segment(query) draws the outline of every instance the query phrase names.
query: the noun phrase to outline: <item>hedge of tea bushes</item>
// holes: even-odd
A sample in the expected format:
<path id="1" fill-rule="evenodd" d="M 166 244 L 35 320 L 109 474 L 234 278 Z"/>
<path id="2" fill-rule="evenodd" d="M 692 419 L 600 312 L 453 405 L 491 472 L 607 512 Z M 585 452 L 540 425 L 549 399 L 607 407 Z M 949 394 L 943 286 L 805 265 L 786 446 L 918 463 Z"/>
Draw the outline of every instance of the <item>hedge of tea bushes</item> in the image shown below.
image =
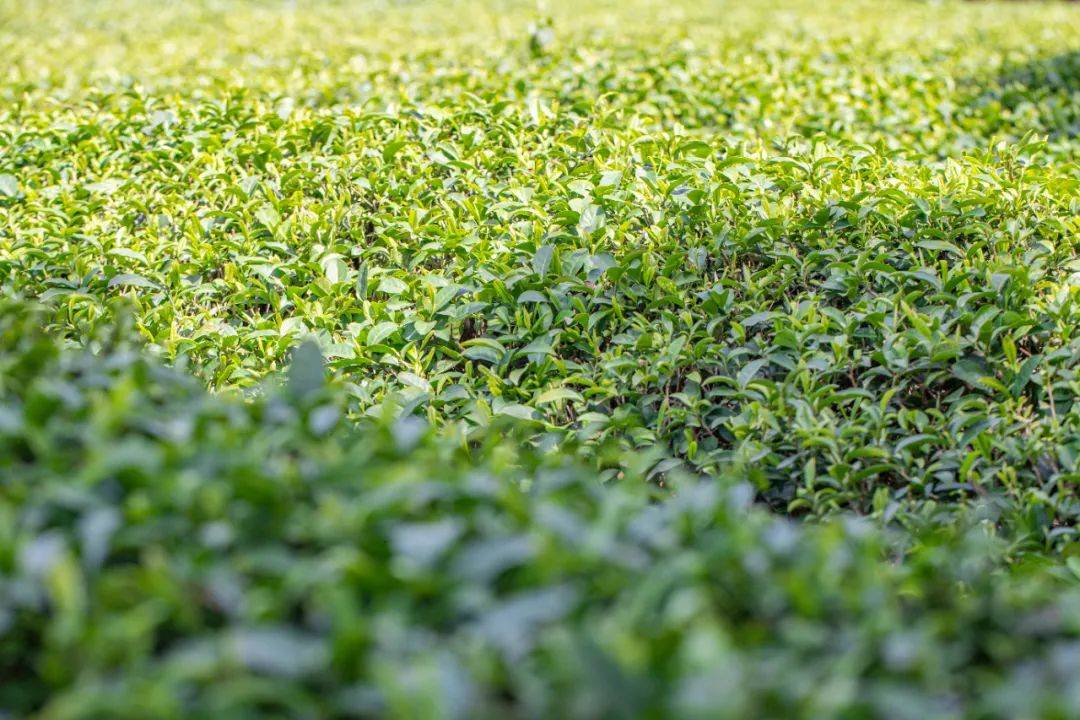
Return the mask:
<path id="1" fill-rule="evenodd" d="M 704 474 L 740 468 L 775 509 L 814 515 L 1003 496 L 1024 522 L 1033 548 L 1057 548 L 1075 540 L 1077 457 L 1076 239 L 1080 181 L 1076 161 L 1079 10 L 1066 4 L 780 3 L 766 8 L 674 2 L 579 3 L 313 3 L 186 2 L 168 7 L 114 0 L 106 3 L 0 3 L 0 53 L 10 61 L 0 80 L 0 286 L 51 305 L 50 331 L 79 343 L 116 321 L 116 299 L 135 306 L 135 331 L 166 363 L 187 365 L 212 388 L 250 388 L 278 370 L 301 339 L 314 336 L 347 388 L 349 416 L 378 412 L 389 402 L 432 423 L 483 428 L 504 415 L 570 434 L 590 448 L 615 441 L 627 449 L 665 448 L 660 470 L 681 466 Z"/>
<path id="2" fill-rule="evenodd" d="M 1080 715 L 1078 306 L 1080 7 L 1068 4 L 781 1 L 767 4 L 465 0 L 442 2 L 189 0 L 173 3 L 0 0 L 0 618 L 0 718 L 541 717 L 1071 718 Z"/>
<path id="3" fill-rule="evenodd" d="M 1029 557 L 1014 562 L 1008 538 L 995 533 L 992 508 L 923 519 L 900 534 L 853 516 L 800 524 L 753 505 L 751 486 L 722 478 L 673 477 L 663 491 L 644 477 L 650 458 L 623 458 L 626 476 L 606 484 L 568 454 L 517 443 L 513 426 L 494 432 L 435 433 L 418 418 L 387 416 L 360 425 L 344 420 L 340 388 L 328 382 L 316 347 L 297 349 L 287 379 L 252 399 L 208 394 L 198 382 L 134 352 L 123 331 L 95 339 L 96 352 L 72 348 L 41 332 L 42 315 L 25 302 L 0 306 L 0 697 L 5 717 L 64 718 L 610 717 L 1069 718 L 1080 712 L 1080 563 Z"/>

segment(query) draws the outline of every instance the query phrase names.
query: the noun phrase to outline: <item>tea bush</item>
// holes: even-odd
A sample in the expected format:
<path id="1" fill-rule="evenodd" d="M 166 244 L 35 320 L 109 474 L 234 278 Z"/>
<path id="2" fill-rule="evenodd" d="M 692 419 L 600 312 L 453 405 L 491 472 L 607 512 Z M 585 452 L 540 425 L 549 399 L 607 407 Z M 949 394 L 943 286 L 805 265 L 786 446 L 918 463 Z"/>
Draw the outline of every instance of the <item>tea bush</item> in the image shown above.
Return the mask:
<path id="1" fill-rule="evenodd" d="M 1079 12 L 1070 6 L 786 2 L 769 9 L 672 2 L 553 4 L 543 16 L 527 3 L 384 4 L 192 2 L 167 7 L 114 0 L 107 3 L 4 3 L 0 52 L 11 61 L 0 85 L 0 285 L 54 306 L 53 331 L 80 341 L 114 317 L 111 300 L 122 295 L 136 306 L 138 332 L 164 360 L 188 364 L 213 387 L 250 387 L 276 369 L 302 337 L 314 335 L 349 388 L 352 415 L 395 403 L 403 413 L 482 427 L 503 414 L 570 431 L 586 442 L 622 441 L 627 448 L 667 447 L 663 470 L 679 463 L 705 473 L 742 466 L 775 508 L 818 514 L 993 494 L 1006 499 L 1036 547 L 1057 546 L 1075 536 L 1077 460 L 1075 250 L 1080 184 L 1076 161 Z"/>
<path id="2" fill-rule="evenodd" d="M 287 384 L 252 401 L 210 396 L 195 383 L 110 340 L 98 354 L 61 349 L 22 304 L 0 309 L 0 474 L 0 706 L 16 717 L 35 709 L 39 718 L 620 717 L 1068 718 L 1080 713 L 1080 566 L 1002 565 L 1006 548 L 976 511 L 964 523 L 928 524 L 896 536 L 855 518 L 803 525 L 748 506 L 753 490 L 744 484 L 682 477 L 668 498 L 636 473 L 608 485 L 560 452 L 541 453 L 489 436 L 458 443 L 410 417 L 355 424 L 343 421 L 337 389 L 323 384 L 321 360 L 312 345 L 298 352 Z"/>
<path id="3" fill-rule="evenodd" d="M 1080 514 L 1080 261 L 1080 48 L 1080 5 L 1051 3 L 782 0 L 767 4 L 663 0 L 544 1 L 122 0 L 0 0 L 0 638 L 0 715 L 45 717 L 1074 717 L 1080 714 L 1077 519 Z"/>

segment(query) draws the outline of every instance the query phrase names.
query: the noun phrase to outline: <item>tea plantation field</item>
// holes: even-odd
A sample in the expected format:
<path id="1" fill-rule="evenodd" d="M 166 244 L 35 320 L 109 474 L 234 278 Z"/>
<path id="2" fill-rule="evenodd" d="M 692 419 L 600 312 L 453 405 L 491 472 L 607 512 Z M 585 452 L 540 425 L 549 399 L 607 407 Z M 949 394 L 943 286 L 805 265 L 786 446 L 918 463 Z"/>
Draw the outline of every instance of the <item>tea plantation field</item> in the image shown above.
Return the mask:
<path id="1" fill-rule="evenodd" d="M 1080 718 L 1080 5 L 1059 3 L 795 0 L 739 1 L 280 0 L 0 0 L 0 718 Z"/>

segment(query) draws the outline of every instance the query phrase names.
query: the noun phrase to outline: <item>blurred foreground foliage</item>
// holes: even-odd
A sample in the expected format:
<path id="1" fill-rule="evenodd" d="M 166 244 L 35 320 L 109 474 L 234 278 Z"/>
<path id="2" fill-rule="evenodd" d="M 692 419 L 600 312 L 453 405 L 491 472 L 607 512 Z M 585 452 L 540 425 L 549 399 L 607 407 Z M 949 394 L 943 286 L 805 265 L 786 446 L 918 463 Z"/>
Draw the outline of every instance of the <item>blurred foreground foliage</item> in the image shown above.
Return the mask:
<path id="1" fill-rule="evenodd" d="M 980 510 L 914 524 L 903 534 L 851 516 L 800 524 L 752 505 L 753 488 L 733 481 L 672 476 L 665 490 L 643 479 L 651 458 L 623 458 L 626 476 L 606 485 L 562 451 L 544 452 L 515 441 L 514 427 L 467 436 L 433 432 L 415 417 L 387 417 L 357 425 L 342 420 L 340 389 L 324 381 L 321 356 L 311 344 L 298 349 L 287 381 L 251 400 L 207 394 L 200 383 L 134 353 L 120 334 L 98 341 L 98 354 L 66 347 L 41 331 L 42 313 L 21 302 L 0 305 L 0 706 L 14 717 L 89 718 L 569 717 L 1066 718 L 1080 714 L 1080 567 L 1027 556 L 1016 562 Z"/>

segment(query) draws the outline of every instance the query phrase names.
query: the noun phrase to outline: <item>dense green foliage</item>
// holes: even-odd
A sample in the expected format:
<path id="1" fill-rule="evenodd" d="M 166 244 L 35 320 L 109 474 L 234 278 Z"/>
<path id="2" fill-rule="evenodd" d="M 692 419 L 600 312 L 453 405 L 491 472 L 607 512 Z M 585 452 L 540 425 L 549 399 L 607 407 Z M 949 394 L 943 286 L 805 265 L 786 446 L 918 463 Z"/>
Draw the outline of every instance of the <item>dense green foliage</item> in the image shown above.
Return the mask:
<path id="1" fill-rule="evenodd" d="M 1080 332 L 1080 5 L 1049 3 L 781 0 L 768 4 L 679 0 L 526 1 L 0 0 L 0 506 L 0 713 L 49 717 L 878 717 L 1063 718 L 1080 716 Z"/>
<path id="2" fill-rule="evenodd" d="M 77 340 L 114 315 L 110 300 L 123 295 L 136 304 L 139 333 L 169 362 L 185 360 L 214 387 L 249 386 L 282 364 L 297 340 L 313 332 L 350 386 L 353 414 L 391 401 L 436 423 L 460 419 L 477 428 L 508 414 L 635 447 L 666 446 L 671 460 L 705 472 L 743 464 L 775 507 L 820 514 L 838 507 L 880 512 L 892 500 L 1002 493 L 1037 547 L 1074 537 L 1078 464 L 1076 242 L 1080 181 L 1075 160 L 1080 16 L 1075 7 L 892 3 L 788 3 L 769 10 L 679 3 L 555 4 L 544 18 L 529 4 L 288 5 L 205 2 L 172 6 L 120 1 L 101 4 L 16 4 L 4 11 L 0 51 L 11 62 L 0 84 L 0 283 L 56 308 L 52 328 Z"/>
<path id="3" fill-rule="evenodd" d="M 802 526 L 746 504 L 753 494 L 748 486 L 684 478 L 667 499 L 636 475 L 606 486 L 558 453 L 538 454 L 493 440 L 462 446 L 407 417 L 356 428 L 341 420 L 334 387 L 323 387 L 320 358 L 310 345 L 298 353 L 286 386 L 250 403 L 209 396 L 195 383 L 114 346 L 97 355 L 67 351 L 36 331 L 37 320 L 18 307 L 0 310 L 0 470 L 4 477 L 0 506 L 0 705 L 17 714 L 44 702 L 43 718 L 440 717 L 709 717 L 1069 718 L 1080 712 L 1080 571 L 1002 571 L 1000 543 L 979 528 L 954 525 L 893 537 L 855 519 Z"/>

